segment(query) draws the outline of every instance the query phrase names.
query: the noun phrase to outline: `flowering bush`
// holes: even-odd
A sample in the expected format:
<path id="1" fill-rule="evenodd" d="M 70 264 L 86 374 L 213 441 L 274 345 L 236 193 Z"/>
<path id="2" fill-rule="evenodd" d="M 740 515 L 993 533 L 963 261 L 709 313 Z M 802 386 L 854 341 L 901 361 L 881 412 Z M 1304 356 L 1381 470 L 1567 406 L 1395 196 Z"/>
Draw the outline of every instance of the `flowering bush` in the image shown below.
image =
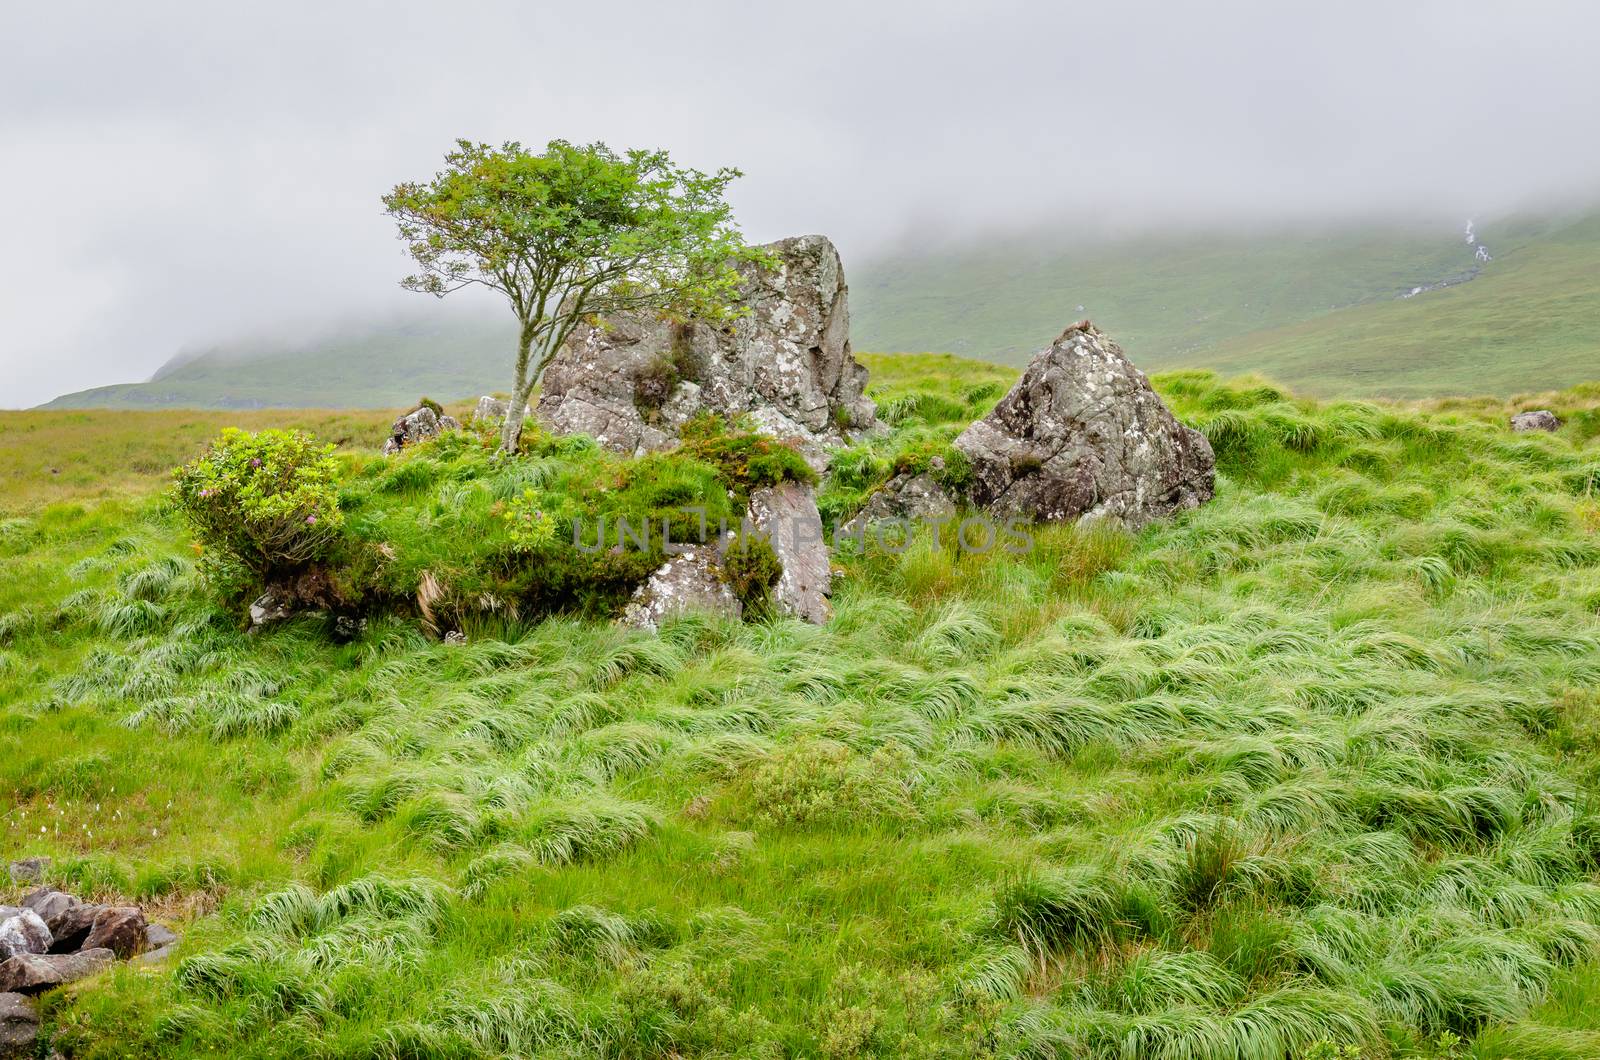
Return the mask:
<path id="1" fill-rule="evenodd" d="M 325 555 L 338 536 L 342 518 L 334 485 L 338 470 L 331 445 L 320 445 L 304 432 L 274 429 L 253 433 L 229 427 L 212 443 L 205 454 L 175 471 L 174 498 L 192 525 L 203 546 L 240 565 L 260 580 L 301 567 Z"/>
<path id="2" fill-rule="evenodd" d="M 531 487 L 507 504 L 501 516 L 506 520 L 513 547 L 519 552 L 540 552 L 555 544 L 558 537 L 558 521 L 565 513 L 565 506 L 558 503 L 555 509 L 551 510 L 550 500 L 539 496 Z"/>

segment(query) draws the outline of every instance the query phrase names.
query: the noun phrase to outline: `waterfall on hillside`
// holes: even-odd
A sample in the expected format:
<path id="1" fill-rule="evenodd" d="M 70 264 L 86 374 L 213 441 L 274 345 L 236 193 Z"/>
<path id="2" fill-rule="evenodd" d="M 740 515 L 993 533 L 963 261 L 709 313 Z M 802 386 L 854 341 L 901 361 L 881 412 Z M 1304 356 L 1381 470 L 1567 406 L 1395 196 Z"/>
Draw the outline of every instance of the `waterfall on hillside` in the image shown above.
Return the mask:
<path id="1" fill-rule="evenodd" d="M 1475 231 L 1475 225 L 1474 220 L 1469 218 L 1465 227 L 1465 242 L 1473 249 L 1474 259 L 1481 264 L 1493 260 L 1486 246 L 1478 241 Z"/>

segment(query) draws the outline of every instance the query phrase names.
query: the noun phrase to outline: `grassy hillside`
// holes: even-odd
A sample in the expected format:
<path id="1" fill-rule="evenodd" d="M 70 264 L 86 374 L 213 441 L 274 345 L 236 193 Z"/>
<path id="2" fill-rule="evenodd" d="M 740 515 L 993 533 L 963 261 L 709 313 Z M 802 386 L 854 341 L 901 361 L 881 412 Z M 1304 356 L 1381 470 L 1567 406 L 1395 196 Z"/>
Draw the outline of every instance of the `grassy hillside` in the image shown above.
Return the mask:
<path id="1" fill-rule="evenodd" d="M 1173 235 L 1102 244 L 1082 244 L 1067 233 L 1052 232 L 940 249 L 919 248 L 859 265 L 852 273 L 853 337 L 860 348 L 874 350 L 942 350 L 1020 365 L 1074 320 L 1088 316 L 1120 342 L 1144 366 L 1153 370 L 1188 363 L 1196 354 L 1226 339 L 1319 316 L 1345 306 L 1394 298 L 1401 292 L 1461 272 L 1472 264 L 1471 251 L 1448 222 L 1429 225 Z"/>
<path id="2" fill-rule="evenodd" d="M 227 348 L 174 360 L 148 382 L 101 387 L 64 395 L 46 404 L 43 408 L 211 408 L 216 409 L 389 408 L 415 401 L 420 393 L 447 401 L 505 390 L 514 347 L 514 327 L 446 318 L 435 324 L 395 325 L 291 346 Z"/>
<path id="3" fill-rule="evenodd" d="M 1371 303 L 1295 323 L 1230 338 L 1193 358 L 1219 370 L 1262 372 L 1311 393 L 1420 397 L 1449 393 L 1513 393 L 1562 387 L 1600 372 L 1600 216 L 1508 244 L 1473 282 L 1403 300 Z"/>
<path id="4" fill-rule="evenodd" d="M 185 528 L 149 499 L 52 505 L 0 523 L 0 819 L 9 851 L 52 855 L 54 883 L 153 905 L 185 931 L 177 964 L 121 968 L 47 1000 L 48 1031 L 68 1055 L 1075 1057 L 1592 1057 L 1600 1054 L 1600 919 L 1600 388 L 1553 396 L 1569 423 L 1558 436 L 1512 436 L 1491 401 L 1427 410 L 1289 400 L 1273 389 L 1185 373 L 1157 380 L 1178 413 L 1212 438 L 1222 468 L 1215 502 L 1136 536 L 1042 527 L 1030 554 L 964 554 L 924 539 L 902 554 L 845 555 L 830 625 L 683 619 L 653 639 L 593 618 L 484 610 L 464 618 L 465 647 L 436 643 L 405 606 L 377 615 L 354 643 L 334 645 L 317 618 L 249 637 L 197 576 Z M 437 556 L 480 532 L 488 497 L 544 489 L 594 457 L 578 447 L 500 463 L 455 446 L 383 463 L 356 452 L 344 457 L 351 517 Z M 1004 370 L 935 357 L 875 364 L 896 431 L 842 457 L 828 507 L 948 437 L 993 401 Z"/>

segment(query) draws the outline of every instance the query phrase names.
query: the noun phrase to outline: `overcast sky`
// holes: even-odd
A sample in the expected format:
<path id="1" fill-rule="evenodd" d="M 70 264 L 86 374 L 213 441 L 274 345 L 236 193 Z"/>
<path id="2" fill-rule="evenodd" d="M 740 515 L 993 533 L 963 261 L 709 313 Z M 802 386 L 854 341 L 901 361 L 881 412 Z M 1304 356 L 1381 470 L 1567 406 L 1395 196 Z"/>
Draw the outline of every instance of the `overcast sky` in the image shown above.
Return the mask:
<path id="1" fill-rule="evenodd" d="M 74 388 L 143 379 L 175 352 L 245 335 L 302 331 L 336 319 L 435 307 L 396 287 L 406 265 L 377 197 L 396 181 L 429 176 L 455 137 L 540 144 L 553 137 L 670 149 L 680 162 L 745 170 L 734 197 L 747 234 L 759 240 L 817 230 L 835 237 L 848 265 L 895 241 L 1073 217 L 1131 225 L 1416 211 L 1478 215 L 1600 188 L 1600 10 L 1587 3 L 1428 2 L 986 3 L 689 3 L 682 0 L 456 3 L 28 3 L 6 0 L 0 7 L 0 198 L 7 208 L 0 285 L 0 406 L 28 406 Z"/>

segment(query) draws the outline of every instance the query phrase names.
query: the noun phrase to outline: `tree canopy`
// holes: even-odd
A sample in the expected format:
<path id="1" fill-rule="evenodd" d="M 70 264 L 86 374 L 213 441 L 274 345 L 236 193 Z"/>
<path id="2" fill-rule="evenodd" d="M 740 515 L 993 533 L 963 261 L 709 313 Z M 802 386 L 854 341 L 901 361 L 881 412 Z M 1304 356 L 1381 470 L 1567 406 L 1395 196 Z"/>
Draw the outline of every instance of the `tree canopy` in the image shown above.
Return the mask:
<path id="1" fill-rule="evenodd" d="M 731 312 L 739 280 L 736 264 L 762 255 L 744 243 L 724 195 L 740 171 L 727 167 L 708 173 L 675 165 L 664 151 L 631 150 L 620 155 L 601 143 L 580 146 L 556 139 L 536 154 L 513 141 L 498 147 L 460 140 L 430 182 L 399 184 L 382 199 L 419 271 L 401 281 L 406 288 L 441 297 L 474 284 L 501 292 L 520 322 L 511 405 L 502 436 L 502 448 L 514 452 L 520 435 L 523 407 L 543 371 L 581 320 L 610 313 L 645 309 L 713 319 Z"/>

